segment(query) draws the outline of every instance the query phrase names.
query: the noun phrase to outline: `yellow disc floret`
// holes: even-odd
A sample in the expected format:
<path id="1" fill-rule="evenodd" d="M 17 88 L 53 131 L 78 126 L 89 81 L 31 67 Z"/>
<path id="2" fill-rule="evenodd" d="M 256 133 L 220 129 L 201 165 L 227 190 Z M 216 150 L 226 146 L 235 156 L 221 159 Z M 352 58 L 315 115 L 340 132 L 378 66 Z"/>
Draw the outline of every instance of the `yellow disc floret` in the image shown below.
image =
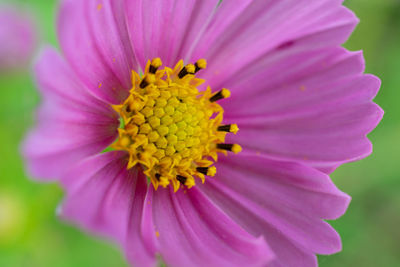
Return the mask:
<path id="1" fill-rule="evenodd" d="M 202 59 L 193 64 L 184 65 L 182 60 L 172 69 L 167 67 L 159 69 L 162 65 L 161 58 L 156 58 L 147 63 L 144 73 L 141 78 L 136 72 L 132 72 L 132 87 L 129 97 L 120 105 L 112 106 L 120 114 L 121 122 L 118 140 L 111 146 L 115 149 L 128 151 L 129 155 L 128 169 L 140 164 L 156 190 L 160 185 L 166 187 L 171 184 L 176 192 L 182 184 L 189 188 L 195 185 L 195 178 L 199 178 L 204 183 L 206 176 L 214 176 L 217 170 L 213 164 L 218 158 L 217 153 L 229 151 L 236 153 L 241 152 L 241 147 L 236 144 L 224 144 L 226 133 L 237 133 L 239 127 L 235 124 L 227 125 L 221 125 L 223 118 L 223 108 L 216 101 L 230 96 L 230 91 L 224 88 L 213 94 L 209 86 L 204 92 L 199 92 L 197 87 L 205 82 L 194 75 L 208 64 Z"/>

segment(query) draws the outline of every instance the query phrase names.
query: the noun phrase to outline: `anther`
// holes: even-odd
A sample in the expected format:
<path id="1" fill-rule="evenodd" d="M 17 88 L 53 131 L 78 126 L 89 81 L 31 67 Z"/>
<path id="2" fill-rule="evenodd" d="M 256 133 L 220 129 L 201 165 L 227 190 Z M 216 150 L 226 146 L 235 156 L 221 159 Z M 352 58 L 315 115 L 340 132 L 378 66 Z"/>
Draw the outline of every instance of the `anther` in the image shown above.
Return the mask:
<path id="1" fill-rule="evenodd" d="M 228 132 L 236 134 L 237 133 L 239 129 L 237 125 L 238 124 L 230 124 L 228 125 L 223 125 L 219 126 L 217 130 L 221 132 Z"/>
<path id="2" fill-rule="evenodd" d="M 205 69 L 207 65 L 207 63 L 205 59 L 202 59 L 198 60 L 195 64 L 195 72 L 193 73 L 196 73 L 202 69 Z"/>
<path id="3" fill-rule="evenodd" d="M 217 148 L 223 150 L 234 152 L 235 154 L 241 152 L 242 150 L 241 146 L 237 144 L 217 144 Z"/>
<path id="4" fill-rule="evenodd" d="M 196 170 L 201 173 L 205 175 L 207 175 L 208 169 L 210 168 L 206 167 L 197 167 Z"/>
<path id="5" fill-rule="evenodd" d="M 141 82 L 139 86 L 141 86 L 139 87 L 143 89 L 144 88 L 149 84 L 146 80 L 146 78 L 144 78 Z"/>
<path id="6" fill-rule="evenodd" d="M 197 167 L 196 169 L 198 172 L 208 176 L 214 176 L 216 173 L 216 167 L 212 166 L 213 167 Z"/>
<path id="7" fill-rule="evenodd" d="M 141 87 L 139 88 L 143 88 L 142 89 L 155 82 L 155 79 L 154 74 L 148 74 L 150 75 L 146 75 L 142 80 L 139 86 Z"/>
<path id="8" fill-rule="evenodd" d="M 183 176 L 179 175 L 177 175 L 176 178 L 181 184 L 185 184 L 187 180 L 187 178 Z"/>
<path id="9" fill-rule="evenodd" d="M 213 95 L 209 100 L 211 102 L 215 102 L 222 99 L 230 97 L 231 94 L 229 90 L 224 88 L 223 89 Z"/>
<path id="10" fill-rule="evenodd" d="M 153 59 L 149 67 L 149 73 L 155 74 L 160 66 L 162 65 L 162 62 L 160 58 L 156 58 L 154 59 Z"/>
<path id="11" fill-rule="evenodd" d="M 183 67 L 181 71 L 179 72 L 178 77 L 181 79 L 187 75 L 188 74 L 194 74 L 195 72 L 196 67 L 192 64 L 189 64 L 184 67 Z"/>

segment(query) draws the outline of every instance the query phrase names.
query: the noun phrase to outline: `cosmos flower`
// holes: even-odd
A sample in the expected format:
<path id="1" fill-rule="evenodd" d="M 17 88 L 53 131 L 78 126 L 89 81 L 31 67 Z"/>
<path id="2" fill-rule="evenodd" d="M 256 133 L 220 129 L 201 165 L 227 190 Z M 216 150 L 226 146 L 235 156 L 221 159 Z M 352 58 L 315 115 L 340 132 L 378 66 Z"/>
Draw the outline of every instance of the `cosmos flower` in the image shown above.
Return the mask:
<path id="1" fill-rule="evenodd" d="M 349 196 L 337 189 L 328 176 L 340 164 L 361 159 L 371 153 L 371 145 L 366 136 L 378 123 L 383 111 L 372 101 L 380 86 L 379 78 L 365 74 L 362 52 L 349 52 L 340 46 L 349 36 L 359 20 L 336 0 L 289 0 L 271 1 L 163 0 L 89 1 L 65 0 L 61 5 L 58 23 L 58 31 L 62 55 L 51 48 L 44 49 L 36 67 L 36 74 L 43 101 L 38 113 L 37 125 L 24 142 L 24 153 L 30 173 L 44 181 L 60 181 L 67 193 L 59 211 L 61 216 L 96 234 L 100 234 L 118 242 L 124 250 L 130 263 L 135 266 L 155 266 L 160 258 L 169 266 L 317 266 L 316 254 L 332 254 L 341 250 L 340 237 L 324 219 L 336 219 L 344 213 L 349 203 Z"/>
<path id="2" fill-rule="evenodd" d="M 29 61 L 33 55 L 36 44 L 36 32 L 32 17 L 12 6 L 0 6 L 0 70 L 13 69 L 25 67 L 29 64 Z"/>

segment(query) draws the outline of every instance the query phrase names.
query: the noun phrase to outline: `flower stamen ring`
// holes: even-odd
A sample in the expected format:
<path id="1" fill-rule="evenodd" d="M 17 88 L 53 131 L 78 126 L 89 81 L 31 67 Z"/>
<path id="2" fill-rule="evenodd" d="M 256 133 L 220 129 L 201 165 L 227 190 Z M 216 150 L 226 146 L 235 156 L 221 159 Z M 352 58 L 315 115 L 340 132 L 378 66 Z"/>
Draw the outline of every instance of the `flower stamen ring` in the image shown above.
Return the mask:
<path id="1" fill-rule="evenodd" d="M 127 151 L 129 155 L 128 169 L 140 164 L 144 172 L 149 178 L 155 189 L 159 186 L 167 187 L 171 183 L 175 192 L 183 185 L 191 189 L 195 184 L 195 178 L 200 178 L 204 184 L 206 176 L 214 176 L 216 172 L 216 167 L 212 165 L 218 160 L 218 153 L 225 153 L 229 151 L 236 153 L 241 152 L 241 147 L 236 144 L 225 144 L 226 133 L 237 133 L 239 129 L 236 124 L 222 125 L 223 115 L 224 110 L 216 101 L 230 97 L 230 91 L 224 88 L 213 94 L 210 87 L 201 92 L 197 89 L 205 81 L 196 77 L 196 73 L 206 68 L 206 60 L 202 59 L 193 64 L 184 65 L 181 59 L 173 69 L 168 67 L 161 69 L 162 63 L 161 58 L 156 58 L 147 63 L 143 76 L 132 70 L 132 88 L 129 96 L 122 104 L 112 106 L 120 114 L 121 126 L 118 130 L 119 138 L 111 147 L 115 149 Z"/>

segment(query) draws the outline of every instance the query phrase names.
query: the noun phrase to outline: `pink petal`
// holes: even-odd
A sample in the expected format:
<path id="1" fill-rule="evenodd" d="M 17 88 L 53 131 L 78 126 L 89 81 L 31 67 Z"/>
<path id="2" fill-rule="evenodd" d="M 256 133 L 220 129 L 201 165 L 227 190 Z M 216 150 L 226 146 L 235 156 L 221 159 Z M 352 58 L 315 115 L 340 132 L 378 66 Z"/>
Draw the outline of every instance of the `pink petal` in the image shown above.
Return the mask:
<path id="1" fill-rule="evenodd" d="M 147 60 L 160 56 L 165 66 L 173 66 L 181 59 L 186 59 L 185 56 L 201 35 L 213 15 L 218 2 L 215 0 L 189 0 L 185 1 L 173 0 L 154 0 L 150 1 L 136 0 L 125 0 L 126 16 L 132 44 L 140 62 L 144 66 Z"/>
<path id="2" fill-rule="evenodd" d="M 170 189 L 159 189 L 153 197 L 153 213 L 155 226 L 155 230 L 159 233 L 158 239 L 160 252 L 167 265 L 174 266 L 263 266 L 272 259 L 273 256 L 262 238 L 254 238 L 240 228 L 215 206 L 195 187 L 187 191 L 181 190 L 174 194 Z"/>
<path id="3" fill-rule="evenodd" d="M 243 1 L 239 4 L 235 1 L 223 1 L 210 25 L 198 45 L 194 50 L 193 58 L 204 57 L 209 61 L 209 65 L 203 76 L 213 88 L 227 87 L 226 83 L 254 64 L 258 59 L 272 57 L 280 53 L 286 53 L 287 47 L 295 47 L 297 51 L 313 50 L 325 47 L 340 45 L 348 38 L 358 21 L 352 12 L 341 5 L 342 1 L 320 0 L 291 0 L 273 1 L 257 0 L 255 1 Z M 231 16 L 227 16 L 227 22 L 224 17 L 230 10 Z"/>
<path id="4" fill-rule="evenodd" d="M 338 190 L 326 175 L 311 168 L 294 163 L 287 163 L 270 160 L 266 158 L 249 154 L 243 154 L 237 156 L 220 159 L 218 163 L 218 175 L 203 185 L 198 185 L 215 203 L 246 230 L 255 236 L 263 235 L 277 257 L 277 261 L 284 266 L 313 266 L 315 261 L 313 254 L 332 254 L 341 250 L 340 236 L 326 223 L 321 218 L 333 219 L 342 215 L 348 206 L 350 198 Z M 298 263 L 302 261 L 309 262 L 304 265 Z"/>
<path id="5" fill-rule="evenodd" d="M 56 52 L 50 49 L 45 49 L 35 69 L 37 74 L 39 87 L 44 97 L 43 102 L 38 114 L 38 124 L 35 129 L 28 134 L 23 146 L 23 153 L 27 161 L 29 171 L 33 176 L 47 179 L 60 178 L 61 174 L 73 164 L 86 157 L 102 151 L 115 139 L 119 123 L 117 114 L 112 110 L 110 106 L 90 95 L 71 69 L 60 57 Z"/>
<path id="6" fill-rule="evenodd" d="M 121 244 L 125 244 L 127 251 L 127 255 L 131 262 L 140 266 L 155 266 L 155 261 L 154 252 L 146 246 L 147 233 L 143 236 L 141 227 L 152 226 L 151 218 L 144 215 L 151 212 L 151 206 L 145 205 L 146 201 L 147 185 L 146 179 L 138 169 L 128 170 L 126 168 L 127 161 L 125 152 L 109 152 L 88 159 L 82 162 L 65 175 L 63 177 L 62 182 L 67 191 L 67 195 L 61 208 L 60 213 L 62 217 L 79 225 L 85 229 L 110 238 L 117 241 Z"/>
<path id="7" fill-rule="evenodd" d="M 158 243 L 157 242 L 154 227 L 152 208 L 152 202 L 153 194 L 152 185 L 147 186 L 146 182 L 146 178 L 141 170 L 138 174 L 142 184 L 147 187 L 147 191 L 136 192 L 135 197 L 143 201 L 135 201 L 136 204 L 131 207 L 130 219 L 128 222 L 128 229 L 125 244 L 125 252 L 130 263 L 134 266 L 156 266 L 156 256 Z"/>
<path id="8" fill-rule="evenodd" d="M 310 53 L 303 53 L 283 59 L 277 65 L 272 64 L 248 81 L 239 82 L 235 85 L 233 90 L 238 89 L 240 97 L 235 96 L 224 104 L 227 120 L 237 122 L 241 130 L 234 141 L 239 143 L 245 148 L 263 153 L 269 157 L 289 161 L 301 161 L 311 165 L 328 171 L 343 163 L 360 159 L 370 154 L 372 147 L 366 136 L 381 120 L 383 113 L 381 109 L 376 105 L 372 101 L 380 87 L 379 79 L 371 75 L 363 75 L 364 65 L 361 53 L 351 53 L 338 48 Z M 292 71 L 282 71 L 295 62 L 302 62 Z M 255 85 L 246 93 L 242 89 L 249 88 L 249 84 Z"/>
<path id="9" fill-rule="evenodd" d="M 262 238 L 254 238 L 248 234 L 234 223 L 212 204 L 202 193 L 195 189 L 186 192 L 182 190 L 175 194 L 165 189 L 159 189 L 156 193 L 151 186 L 148 192 L 146 180 L 141 172 L 126 170 L 126 155 L 122 152 L 109 152 L 104 154 L 87 159 L 75 167 L 63 177 L 62 182 L 67 191 L 67 196 L 60 210 L 62 216 L 86 229 L 99 233 L 123 243 L 130 263 L 140 266 L 154 266 L 156 250 L 160 253 L 166 262 L 174 266 L 230 266 L 248 265 L 255 266 L 262 266 L 272 259 L 272 254 Z"/>
<path id="10" fill-rule="evenodd" d="M 131 87 L 131 69 L 138 69 L 138 64 L 135 59 L 126 27 L 125 17 L 123 15 L 124 9 L 121 1 L 101 0 L 103 1 L 91 0 L 85 1 L 65 0 L 62 3 L 58 21 L 58 29 L 61 46 L 66 57 L 80 77 L 94 94 L 109 103 L 118 104 L 127 97 L 128 91 Z"/>

